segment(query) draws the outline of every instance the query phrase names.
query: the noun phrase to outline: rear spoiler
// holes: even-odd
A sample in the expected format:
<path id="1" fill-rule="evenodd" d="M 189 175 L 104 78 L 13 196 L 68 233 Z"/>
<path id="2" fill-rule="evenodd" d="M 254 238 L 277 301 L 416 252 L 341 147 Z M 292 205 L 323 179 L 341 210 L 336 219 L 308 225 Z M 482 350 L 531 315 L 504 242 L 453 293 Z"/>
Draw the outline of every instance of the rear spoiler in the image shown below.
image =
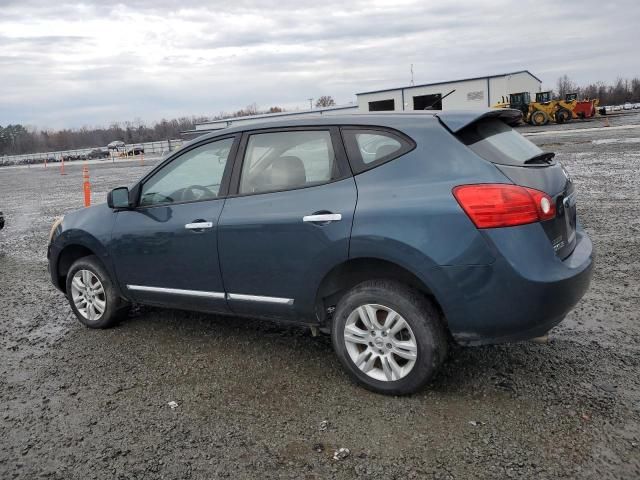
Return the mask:
<path id="1" fill-rule="evenodd" d="M 455 110 L 437 112 L 435 115 L 452 133 L 456 133 L 467 126 L 485 118 L 497 118 L 512 126 L 516 125 L 522 120 L 522 111 L 515 109 L 510 109 L 496 108 L 498 109 L 470 110 L 455 111 Z"/>

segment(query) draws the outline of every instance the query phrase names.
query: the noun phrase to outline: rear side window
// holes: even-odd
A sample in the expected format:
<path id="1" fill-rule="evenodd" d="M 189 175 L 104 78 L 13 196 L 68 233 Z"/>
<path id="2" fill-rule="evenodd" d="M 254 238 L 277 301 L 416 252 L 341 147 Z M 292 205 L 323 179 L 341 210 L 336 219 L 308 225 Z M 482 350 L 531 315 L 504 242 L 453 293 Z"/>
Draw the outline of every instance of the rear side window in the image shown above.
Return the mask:
<path id="1" fill-rule="evenodd" d="M 405 136 L 393 131 L 361 128 L 353 128 L 350 127 L 341 129 L 349 158 L 354 173 L 359 173 L 396 158 L 406 153 L 415 147 L 415 143 Z"/>
<path id="2" fill-rule="evenodd" d="M 466 127 L 456 134 L 459 139 L 479 156 L 493 163 L 507 165 L 524 166 L 526 161 L 543 154 L 542 150 L 499 119 L 489 118 L 474 123 Z"/>
<path id="3" fill-rule="evenodd" d="M 315 131 L 296 131 L 252 134 L 248 140 L 242 169 L 239 194 L 261 193 L 295 189 L 329 182 L 339 176 L 330 131 Z"/>

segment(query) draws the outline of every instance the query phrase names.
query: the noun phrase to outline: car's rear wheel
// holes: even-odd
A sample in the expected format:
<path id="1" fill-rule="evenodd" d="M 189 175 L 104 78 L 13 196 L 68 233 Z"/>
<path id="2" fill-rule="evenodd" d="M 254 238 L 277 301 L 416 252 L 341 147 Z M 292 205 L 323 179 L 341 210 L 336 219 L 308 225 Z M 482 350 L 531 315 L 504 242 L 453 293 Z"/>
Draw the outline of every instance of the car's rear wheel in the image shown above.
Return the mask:
<path id="1" fill-rule="evenodd" d="M 110 277 L 96 256 L 92 255 L 78 259 L 72 265 L 68 272 L 66 282 L 66 291 L 69 302 L 73 311 L 80 322 L 88 327 L 101 329 L 113 326 L 126 314 L 129 304 L 119 296 Z"/>
<path id="2" fill-rule="evenodd" d="M 447 340 L 441 317 L 434 305 L 421 293 L 395 281 L 378 280 L 365 282 L 355 287 L 344 295 L 337 305 L 333 321 L 332 338 L 334 348 L 342 364 L 353 379 L 364 387 L 379 393 L 399 395 L 414 393 L 432 379 L 446 356 Z"/>

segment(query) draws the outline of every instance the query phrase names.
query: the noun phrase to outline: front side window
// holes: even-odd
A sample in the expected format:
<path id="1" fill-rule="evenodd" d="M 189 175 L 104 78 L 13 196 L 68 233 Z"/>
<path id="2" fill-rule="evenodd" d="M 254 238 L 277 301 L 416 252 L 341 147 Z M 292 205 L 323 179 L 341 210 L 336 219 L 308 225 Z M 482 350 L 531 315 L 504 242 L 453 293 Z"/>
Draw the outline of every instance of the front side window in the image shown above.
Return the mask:
<path id="1" fill-rule="evenodd" d="M 241 194 L 260 193 L 300 188 L 329 182 L 338 176 L 336 160 L 329 131 L 291 131 L 255 134 L 249 137 L 242 169 L 239 192 Z"/>
<path id="2" fill-rule="evenodd" d="M 414 146 L 413 142 L 403 136 L 384 130 L 376 130 L 362 129 L 354 127 L 347 127 L 343 129 L 343 135 L 349 158 L 354 172 L 358 173 L 398 157 L 411 150 Z"/>
<path id="3" fill-rule="evenodd" d="M 156 173 L 143 184 L 140 199 L 140 206 L 146 206 L 212 199 L 217 198 L 227 162 L 234 140 L 233 138 L 228 138 L 197 147 L 176 158 Z"/>

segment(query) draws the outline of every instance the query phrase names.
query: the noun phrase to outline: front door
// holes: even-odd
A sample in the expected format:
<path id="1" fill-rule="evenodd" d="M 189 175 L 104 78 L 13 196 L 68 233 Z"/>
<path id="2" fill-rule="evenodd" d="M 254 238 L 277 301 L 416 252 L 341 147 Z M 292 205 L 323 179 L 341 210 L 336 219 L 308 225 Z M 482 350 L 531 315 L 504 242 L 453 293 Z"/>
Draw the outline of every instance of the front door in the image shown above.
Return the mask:
<path id="1" fill-rule="evenodd" d="M 316 288 L 323 276 L 335 265 L 348 258 L 349 240 L 356 200 L 355 182 L 348 169 L 337 131 L 328 127 L 324 129 L 295 130 L 245 134 L 240 150 L 244 151 L 243 162 L 236 165 L 230 193 L 236 193 L 227 199 L 219 223 L 219 239 L 221 266 L 230 308 L 237 314 L 267 316 L 305 320 L 313 317 Z"/>
<path id="2" fill-rule="evenodd" d="M 134 209 L 117 212 L 112 235 L 111 251 L 121 288 L 134 300 L 143 303 L 182 308 L 220 312 L 228 312 L 218 259 L 217 223 L 225 201 L 221 194 L 229 173 L 232 154 L 237 138 L 231 137 L 196 146 L 166 163 L 142 182 L 138 206 Z"/>

